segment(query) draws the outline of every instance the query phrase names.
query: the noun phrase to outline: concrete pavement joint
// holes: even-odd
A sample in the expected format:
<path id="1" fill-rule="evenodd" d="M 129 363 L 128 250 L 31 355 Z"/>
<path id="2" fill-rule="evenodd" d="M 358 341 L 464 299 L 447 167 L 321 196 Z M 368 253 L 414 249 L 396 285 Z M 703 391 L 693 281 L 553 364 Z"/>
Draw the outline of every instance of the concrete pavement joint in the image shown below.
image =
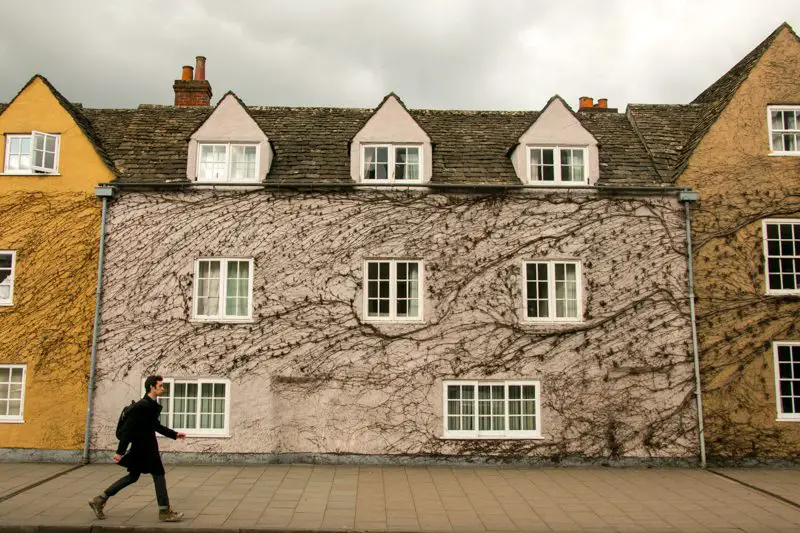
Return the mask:
<path id="1" fill-rule="evenodd" d="M 756 491 L 785 503 L 799 510 L 800 510 L 800 504 L 792 500 L 767 490 L 746 482 L 727 475 L 709 468 L 705 469 L 711 473 Z"/>
<path id="2" fill-rule="evenodd" d="M 41 485 L 66 474 L 85 466 L 84 464 L 79 464 L 67 469 L 23 487 L 7 495 L 0 497 L 0 503 L 1 503 L 26 491 Z"/>

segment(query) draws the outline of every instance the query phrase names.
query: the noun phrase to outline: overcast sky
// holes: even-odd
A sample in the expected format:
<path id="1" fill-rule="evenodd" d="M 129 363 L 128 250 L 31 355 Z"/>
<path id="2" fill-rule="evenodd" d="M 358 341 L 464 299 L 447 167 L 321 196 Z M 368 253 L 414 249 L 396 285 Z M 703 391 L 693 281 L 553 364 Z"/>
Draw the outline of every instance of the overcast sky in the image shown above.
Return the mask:
<path id="1" fill-rule="evenodd" d="M 183 0 L 4 0 L 0 26 L 0 102 L 8 102 L 35 72 L 45 75 L 68 99 L 92 107 L 133 107 L 141 103 L 172 104 L 172 81 L 180 77 L 181 65 L 194 65 L 195 55 L 207 56 L 207 74 L 216 100 L 231 89 L 250 105 L 374 107 L 387 92 L 394 91 L 412 108 L 504 109 L 539 109 L 557 92 L 575 108 L 579 96 L 607 97 L 610 106 L 622 109 L 629 103 L 688 103 L 784 21 L 800 32 L 800 0 L 551 0 L 381 0 L 199 1 Z"/>

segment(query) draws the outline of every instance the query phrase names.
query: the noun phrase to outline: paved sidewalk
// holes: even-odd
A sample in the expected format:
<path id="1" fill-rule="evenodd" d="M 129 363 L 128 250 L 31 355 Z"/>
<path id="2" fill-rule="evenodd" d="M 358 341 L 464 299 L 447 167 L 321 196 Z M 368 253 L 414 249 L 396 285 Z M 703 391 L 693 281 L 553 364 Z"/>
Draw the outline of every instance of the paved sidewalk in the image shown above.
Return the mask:
<path id="1" fill-rule="evenodd" d="M 641 469 L 469 467 L 433 466 L 425 467 L 278 465 L 248 466 L 168 466 L 167 480 L 173 505 L 187 515 L 181 524 L 158 524 L 152 481 L 148 475 L 109 501 L 106 521 L 95 520 L 86 502 L 125 472 L 116 465 L 90 465 L 73 471 L 0 503 L 0 531 L 14 531 L 16 526 L 78 526 L 86 532 L 92 526 L 136 526 L 143 529 L 206 528 L 296 530 L 429 531 L 660 531 L 748 531 L 800 531 L 800 509 L 714 474 L 696 469 Z M 800 470 L 745 470 L 748 475 L 774 487 L 800 483 Z"/>
<path id="2" fill-rule="evenodd" d="M 8 496 L 21 489 L 42 481 L 76 466 L 72 464 L 21 463 L 0 463 L 0 500 Z"/>

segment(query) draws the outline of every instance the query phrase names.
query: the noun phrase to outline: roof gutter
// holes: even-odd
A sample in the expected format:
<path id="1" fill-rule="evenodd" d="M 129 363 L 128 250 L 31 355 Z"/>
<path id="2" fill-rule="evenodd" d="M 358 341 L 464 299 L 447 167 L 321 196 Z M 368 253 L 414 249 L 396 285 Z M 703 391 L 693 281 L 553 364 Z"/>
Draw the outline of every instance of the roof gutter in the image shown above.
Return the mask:
<path id="1" fill-rule="evenodd" d="M 411 184 L 379 183 L 329 182 L 297 181 L 254 183 L 199 184 L 195 182 L 114 182 L 99 184 L 103 187 L 110 187 L 121 190 L 127 189 L 210 190 L 227 190 L 240 188 L 253 190 L 310 189 L 363 190 L 388 189 L 392 190 L 413 189 L 444 190 L 505 191 L 523 190 L 550 191 L 579 190 L 625 194 L 629 193 L 651 195 L 677 194 L 691 189 L 684 187 L 662 186 L 620 186 L 574 185 L 546 186 L 526 184 L 492 183 L 471 184 L 449 183 L 415 183 Z"/>

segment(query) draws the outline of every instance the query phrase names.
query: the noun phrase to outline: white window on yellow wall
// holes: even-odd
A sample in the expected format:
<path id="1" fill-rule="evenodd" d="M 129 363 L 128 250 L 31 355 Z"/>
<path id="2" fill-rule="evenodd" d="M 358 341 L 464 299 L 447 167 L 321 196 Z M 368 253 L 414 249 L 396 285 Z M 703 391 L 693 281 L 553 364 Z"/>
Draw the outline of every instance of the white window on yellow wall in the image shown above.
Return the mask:
<path id="1" fill-rule="evenodd" d="M 58 172 L 59 149 L 60 139 L 59 135 L 45 133 L 34 131 L 30 134 L 12 134 L 6 135 L 5 143 L 6 147 L 4 163 L 4 174 L 54 174 Z"/>
<path id="2" fill-rule="evenodd" d="M 769 106 L 768 110 L 769 120 L 768 124 L 769 128 L 771 152 L 774 154 L 789 155 L 800 155 L 800 106 Z"/>
<path id="3" fill-rule="evenodd" d="M 13 304 L 14 282 L 16 255 L 14 251 L 4 250 L 0 250 L 0 306 L 9 306 Z"/>
<path id="4" fill-rule="evenodd" d="M 0 364 L 0 423 L 23 423 L 24 396 L 26 365 L 18 365 Z"/>

